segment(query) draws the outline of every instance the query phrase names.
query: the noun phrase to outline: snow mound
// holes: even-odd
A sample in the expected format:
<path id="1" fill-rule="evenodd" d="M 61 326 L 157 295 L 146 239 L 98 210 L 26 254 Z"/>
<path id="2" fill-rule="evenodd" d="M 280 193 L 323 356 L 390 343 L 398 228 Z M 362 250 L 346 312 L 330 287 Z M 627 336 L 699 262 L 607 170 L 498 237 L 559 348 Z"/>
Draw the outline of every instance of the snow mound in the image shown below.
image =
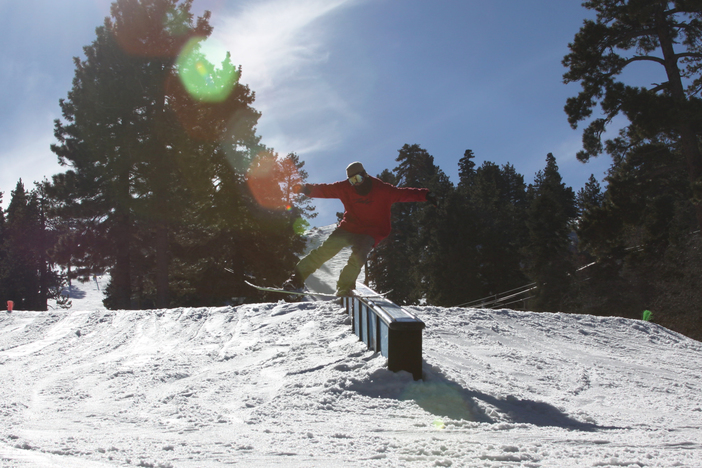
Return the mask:
<path id="1" fill-rule="evenodd" d="M 651 323 L 615 318 L 469 309 L 409 308 L 428 324 L 424 336 L 424 380 L 415 382 L 409 374 L 388 372 L 384 358 L 367 350 L 351 331 L 350 323 L 338 305 L 328 302 L 278 303 L 218 308 L 189 308 L 143 311 L 78 310 L 1 314 L 0 328 L 0 466 L 97 466 L 208 467 L 231 466 L 446 466 L 574 466 L 700 466 L 702 417 L 702 344 Z"/>
<path id="2" fill-rule="evenodd" d="M 73 305 L 70 310 L 0 314 L 0 467 L 125 467 L 193 468 L 229 466 L 342 467 L 506 467 L 702 467 L 702 344 L 652 323 L 622 318 L 461 308 L 409 307 L 427 326 L 423 336 L 423 380 L 415 382 L 407 372 L 389 373 L 384 358 L 367 350 L 352 332 L 349 318 L 332 302 L 272 303 L 216 308 L 187 308 L 141 311 L 107 311 L 101 303 L 107 277 L 98 277 L 87 283 L 75 283 L 69 291 Z M 334 292 L 337 277 L 349 254 L 344 250 L 310 278 L 307 285 L 320 292 Z M 329 226 L 308 231 L 308 251 L 318 246 L 336 227 Z"/>

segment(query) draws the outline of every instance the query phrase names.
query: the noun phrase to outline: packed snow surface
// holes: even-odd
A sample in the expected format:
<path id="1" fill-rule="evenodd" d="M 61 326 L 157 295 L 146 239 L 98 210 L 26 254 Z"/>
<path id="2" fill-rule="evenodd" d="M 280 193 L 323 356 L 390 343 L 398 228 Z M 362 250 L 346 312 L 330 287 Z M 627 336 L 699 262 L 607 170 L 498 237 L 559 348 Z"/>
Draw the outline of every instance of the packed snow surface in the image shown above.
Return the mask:
<path id="1" fill-rule="evenodd" d="M 414 381 L 409 374 L 388 372 L 385 358 L 367 350 L 352 332 L 349 319 L 335 302 L 319 302 L 247 304 L 233 307 L 108 312 L 100 302 L 104 278 L 72 287 L 73 307 L 67 310 L 0 312 L 0 467 L 218 467 L 222 466 L 349 467 L 702 467 L 702 344 L 652 323 L 620 318 L 497 310 L 427 307 L 407 308 L 426 323 L 423 346 L 424 380 Z M 317 276 L 333 287 L 334 267 Z M 311 243 L 329 233 L 324 229 L 313 232 Z"/>

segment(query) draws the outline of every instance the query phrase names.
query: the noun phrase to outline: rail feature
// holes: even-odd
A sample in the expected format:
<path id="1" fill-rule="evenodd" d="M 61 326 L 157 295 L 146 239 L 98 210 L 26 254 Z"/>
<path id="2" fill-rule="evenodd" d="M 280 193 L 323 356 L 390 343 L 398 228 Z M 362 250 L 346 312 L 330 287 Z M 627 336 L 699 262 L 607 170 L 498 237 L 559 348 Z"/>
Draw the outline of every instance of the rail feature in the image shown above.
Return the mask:
<path id="1" fill-rule="evenodd" d="M 343 298 L 343 304 L 346 308 L 347 313 L 351 316 L 354 333 L 370 348 L 388 359 L 388 369 L 394 372 L 401 371 L 406 371 L 412 374 L 415 380 L 420 380 L 422 376 L 422 331 L 426 325 L 422 320 L 386 298 L 380 296 L 376 297 L 369 297 L 377 294 L 368 287 L 358 284 L 355 293 L 362 297 L 356 297 L 352 296 Z"/>

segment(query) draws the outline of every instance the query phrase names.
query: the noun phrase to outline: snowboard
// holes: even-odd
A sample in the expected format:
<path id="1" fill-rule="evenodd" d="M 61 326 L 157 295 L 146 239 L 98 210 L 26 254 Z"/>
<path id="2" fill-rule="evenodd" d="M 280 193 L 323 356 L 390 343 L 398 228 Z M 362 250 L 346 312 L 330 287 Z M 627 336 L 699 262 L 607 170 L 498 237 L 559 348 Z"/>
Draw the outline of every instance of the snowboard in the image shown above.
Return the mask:
<path id="1" fill-rule="evenodd" d="M 320 298 L 325 299 L 339 299 L 340 297 L 334 294 L 318 293 L 312 291 L 304 290 L 293 290 L 291 291 L 280 288 L 267 287 L 256 285 L 248 281 L 245 281 L 246 284 L 254 288 L 262 291 L 279 293 L 288 295 L 307 296 L 311 296 Z"/>
<path id="2" fill-rule="evenodd" d="M 254 288 L 262 291 L 301 296 L 310 296 L 325 299 L 341 299 L 344 297 L 333 294 L 319 293 L 308 290 L 301 290 L 299 291 L 295 290 L 291 291 L 280 288 L 266 287 L 257 285 L 245 280 L 246 284 Z M 375 294 L 371 295 L 355 295 L 351 297 L 366 298 L 383 298 L 385 294 Z"/>
<path id="3" fill-rule="evenodd" d="M 271 292 L 295 296 L 309 296 L 324 299 L 342 299 L 342 296 L 337 296 L 336 294 L 320 293 L 312 291 L 306 289 L 302 290 L 293 290 L 291 291 L 280 288 L 260 286 L 252 283 L 246 280 L 243 281 L 250 286 L 261 291 Z M 370 295 L 362 294 L 363 295 L 356 294 L 352 297 L 365 298 L 384 298 L 390 291 L 380 294 L 368 294 Z M 230 273 L 235 273 L 234 271 L 228 268 L 223 268 Z"/>

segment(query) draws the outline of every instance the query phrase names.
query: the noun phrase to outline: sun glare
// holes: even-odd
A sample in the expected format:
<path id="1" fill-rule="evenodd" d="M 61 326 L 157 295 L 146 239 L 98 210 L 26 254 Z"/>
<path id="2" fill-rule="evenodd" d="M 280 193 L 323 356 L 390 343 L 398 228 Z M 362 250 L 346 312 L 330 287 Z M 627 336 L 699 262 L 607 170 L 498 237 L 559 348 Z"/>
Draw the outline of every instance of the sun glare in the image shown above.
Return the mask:
<path id="1" fill-rule="evenodd" d="M 178 75 L 184 87 L 193 98 L 203 102 L 221 102 L 228 98 L 238 81 L 239 75 L 238 71 L 231 61 L 228 53 L 213 40 L 197 37 L 188 41 L 182 50 L 176 62 Z M 221 63 L 219 67 L 215 66 L 217 62 Z"/>

